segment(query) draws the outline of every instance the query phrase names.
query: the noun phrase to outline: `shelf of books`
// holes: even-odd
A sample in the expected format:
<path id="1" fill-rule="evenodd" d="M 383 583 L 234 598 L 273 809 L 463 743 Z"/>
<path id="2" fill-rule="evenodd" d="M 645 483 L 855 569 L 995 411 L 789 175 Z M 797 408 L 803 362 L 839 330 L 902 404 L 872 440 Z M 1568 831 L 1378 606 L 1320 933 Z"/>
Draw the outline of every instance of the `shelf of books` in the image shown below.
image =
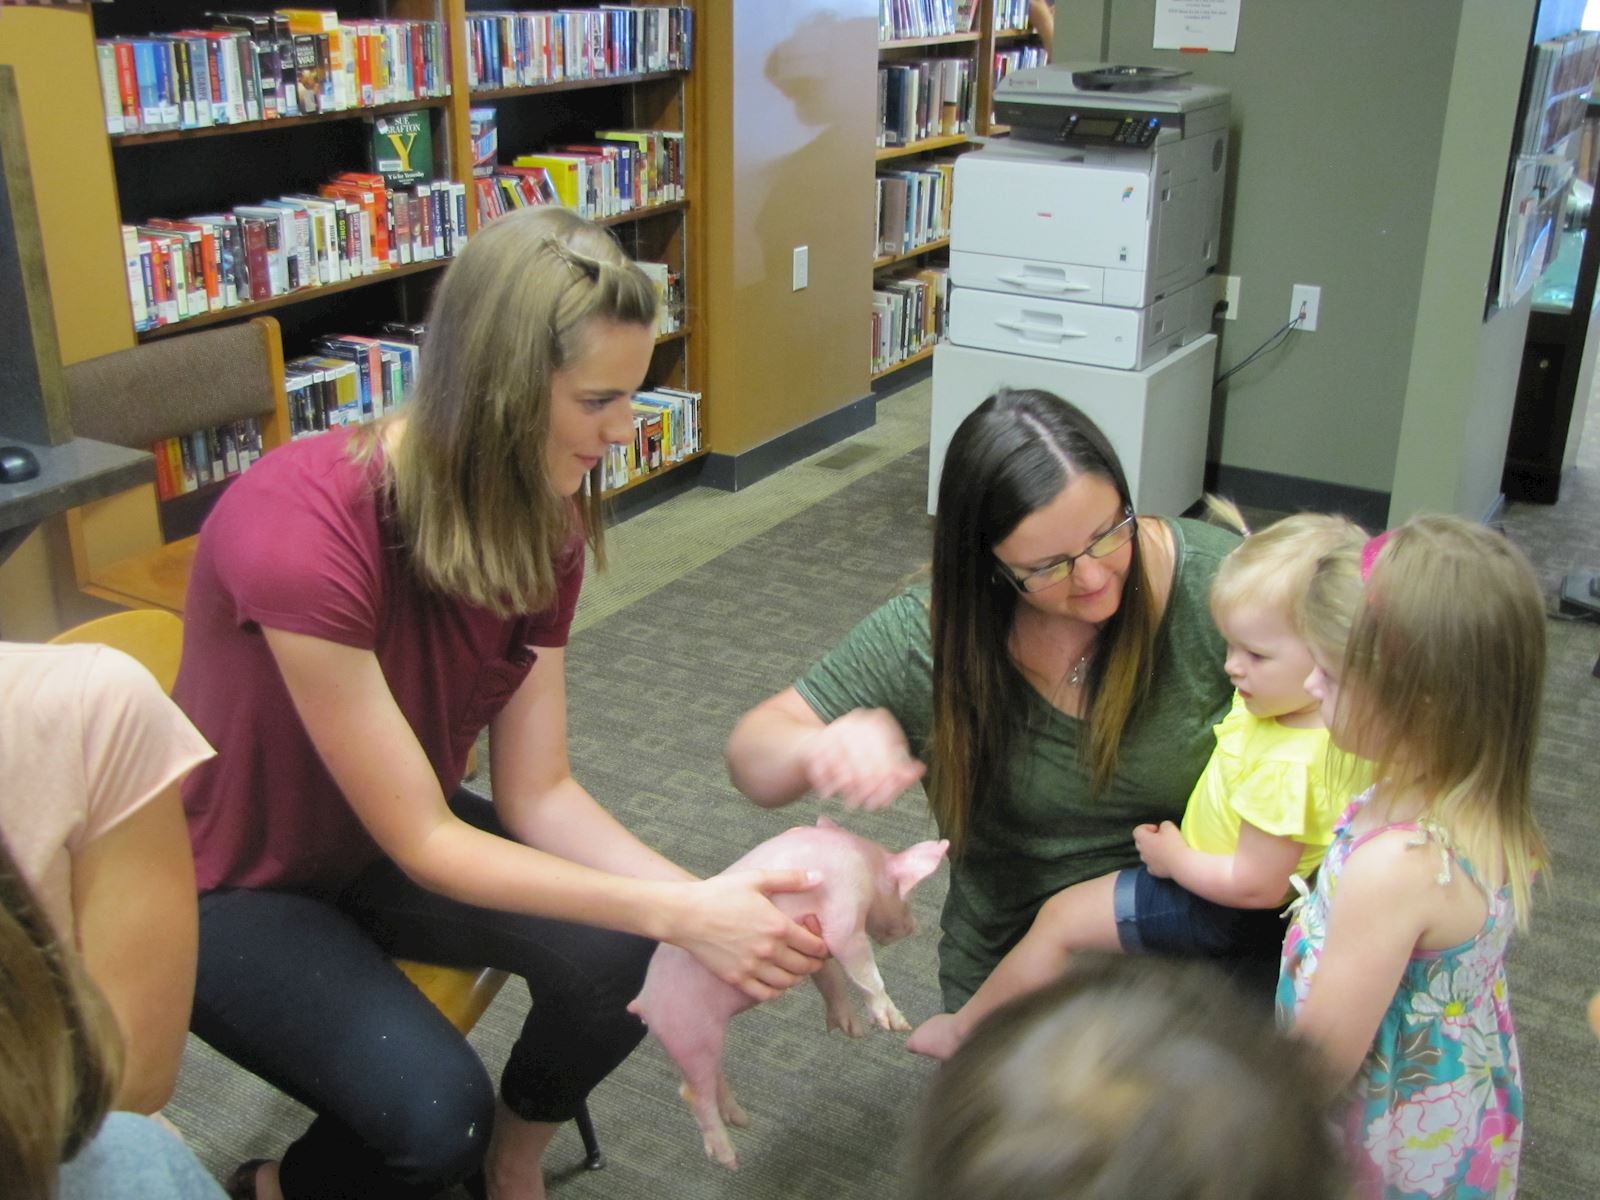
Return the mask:
<path id="1" fill-rule="evenodd" d="M 403 401 L 415 368 L 428 302 L 441 271 L 479 225 L 515 207 L 556 203 L 608 225 L 656 283 L 663 303 L 649 385 L 668 390 L 660 414 L 641 401 L 638 446 L 608 466 L 607 487 L 627 487 L 700 454 L 699 394 L 688 391 L 702 375 L 703 348 L 686 320 L 700 254 L 685 140 L 692 124 L 694 4 L 505 9 L 467 0 L 348 0 L 335 8 L 217 9 L 214 0 L 152 0 L 147 4 L 93 5 L 95 50 L 113 167 L 133 335 L 142 342 L 271 311 L 283 326 L 294 436 L 377 416 Z M 205 491 L 212 458 L 168 475 L 161 501 Z M 222 440 L 200 436 L 191 451 L 216 450 L 226 465 Z M 352 365 L 329 377 L 329 358 Z"/>
<path id="2" fill-rule="evenodd" d="M 877 240 L 873 269 L 871 376 L 874 382 L 928 359 L 944 331 L 948 289 L 947 259 L 955 157 L 982 139 L 1007 132 L 993 122 L 993 92 L 1000 79 L 1010 70 L 1043 64 L 1045 54 L 1030 26 L 1027 0 L 880 0 L 877 174 Z"/>
<path id="3" fill-rule="evenodd" d="M 702 457 L 703 424 L 696 381 L 702 378 L 703 348 L 686 320 L 700 274 L 687 131 L 694 129 L 694 5 L 507 9 L 469 2 L 465 16 L 464 49 L 474 220 L 480 225 L 518 207 L 559 203 L 611 228 L 625 248 L 654 281 L 661 301 L 656 347 L 645 389 L 634 400 L 634 444 L 615 448 L 602 467 L 605 492 L 619 493 Z"/>
<path id="4" fill-rule="evenodd" d="M 927 357 L 943 329 L 948 273 L 941 253 L 948 248 L 954 154 L 967 147 L 975 132 L 983 34 L 976 6 L 944 0 L 880 0 L 875 255 L 874 259 L 870 372 L 874 382 Z"/>
<path id="5" fill-rule="evenodd" d="M 1048 54 L 1037 33 L 1031 26 L 1028 0 L 986 0 L 992 7 L 992 32 L 988 48 L 991 70 L 983 85 L 979 108 L 984 115 L 984 136 L 1006 136 L 1009 128 L 994 121 L 993 95 L 1000 82 L 1012 69 L 1042 67 L 1048 60 Z"/>

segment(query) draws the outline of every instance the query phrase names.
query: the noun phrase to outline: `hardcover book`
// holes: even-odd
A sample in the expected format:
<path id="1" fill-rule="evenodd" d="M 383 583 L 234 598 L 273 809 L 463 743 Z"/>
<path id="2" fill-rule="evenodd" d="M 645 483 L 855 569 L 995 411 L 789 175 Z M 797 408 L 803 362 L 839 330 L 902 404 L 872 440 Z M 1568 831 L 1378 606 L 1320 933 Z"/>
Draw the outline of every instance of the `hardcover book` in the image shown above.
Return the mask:
<path id="1" fill-rule="evenodd" d="M 390 188 L 397 189 L 411 186 L 420 181 L 433 179 L 434 170 L 430 114 L 426 109 L 382 115 L 373 120 L 372 163 L 375 171 L 382 176 Z"/>

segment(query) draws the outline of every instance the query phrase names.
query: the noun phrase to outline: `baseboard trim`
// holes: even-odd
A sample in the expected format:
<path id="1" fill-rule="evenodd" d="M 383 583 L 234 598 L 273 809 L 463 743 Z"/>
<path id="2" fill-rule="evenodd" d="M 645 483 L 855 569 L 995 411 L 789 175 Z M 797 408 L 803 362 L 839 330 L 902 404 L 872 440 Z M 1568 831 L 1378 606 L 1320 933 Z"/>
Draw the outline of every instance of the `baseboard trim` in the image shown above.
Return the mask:
<path id="1" fill-rule="evenodd" d="M 1369 530 L 1380 530 L 1386 526 L 1390 501 L 1390 493 L 1223 464 L 1211 463 L 1207 469 L 1206 489 L 1246 505 L 1287 512 L 1308 511 L 1342 513 Z"/>
<path id="2" fill-rule="evenodd" d="M 844 439 L 872 427 L 876 420 L 877 396 L 869 394 L 741 454 L 733 455 L 713 453 L 705 458 L 698 483 L 725 491 L 736 492 Z"/>

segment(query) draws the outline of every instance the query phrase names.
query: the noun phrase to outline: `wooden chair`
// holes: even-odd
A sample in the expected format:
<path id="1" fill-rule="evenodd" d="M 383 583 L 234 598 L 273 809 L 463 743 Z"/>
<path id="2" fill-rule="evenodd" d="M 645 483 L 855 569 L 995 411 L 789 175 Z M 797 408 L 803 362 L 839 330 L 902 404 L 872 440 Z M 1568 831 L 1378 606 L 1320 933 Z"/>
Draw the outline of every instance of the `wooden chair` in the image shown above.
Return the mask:
<path id="1" fill-rule="evenodd" d="M 278 323 L 268 316 L 243 323 L 163 338 L 64 368 L 74 433 L 130 448 L 147 449 L 161 440 L 253 417 L 261 423 L 263 448 L 270 449 L 289 439 L 282 346 Z M 127 607 L 160 608 L 180 615 L 196 540 L 192 536 L 164 542 L 160 532 L 152 487 L 70 512 L 67 526 L 80 590 Z"/>
<path id="2" fill-rule="evenodd" d="M 55 644 L 102 643 L 128 654 L 149 670 L 165 691 L 171 693 L 182 651 L 182 620 L 171 612 L 157 609 L 137 609 L 102 617 L 64 631 L 50 640 Z M 456 968 L 397 958 L 396 965 L 463 1035 L 471 1031 L 508 978 L 505 970 Z M 580 1110 L 576 1121 L 584 1144 L 586 1168 L 599 1170 L 605 1163 L 586 1104 Z"/>

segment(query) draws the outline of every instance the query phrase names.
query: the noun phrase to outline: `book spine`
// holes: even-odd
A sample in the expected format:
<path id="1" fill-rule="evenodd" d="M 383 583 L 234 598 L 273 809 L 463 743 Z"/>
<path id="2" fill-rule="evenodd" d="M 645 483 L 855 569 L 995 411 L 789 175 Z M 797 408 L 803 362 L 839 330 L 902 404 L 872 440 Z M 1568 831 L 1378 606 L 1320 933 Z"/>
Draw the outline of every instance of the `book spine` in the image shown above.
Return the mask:
<path id="1" fill-rule="evenodd" d="M 258 217 L 244 217 L 240 222 L 247 272 L 250 300 L 255 301 L 269 299 L 273 295 L 268 240 L 268 222 Z"/>
<path id="2" fill-rule="evenodd" d="M 163 45 L 172 65 L 179 99 L 179 123 L 181 128 L 190 129 L 199 127 L 195 89 L 186 45 L 177 39 L 163 39 Z"/>
<path id="3" fill-rule="evenodd" d="M 107 134 L 118 135 L 125 133 L 125 122 L 121 88 L 119 83 L 116 47 L 107 41 L 99 40 L 95 43 L 97 65 L 100 81 Z"/>
<path id="4" fill-rule="evenodd" d="M 144 276 L 142 272 L 138 233 L 135 227 L 124 224 L 121 228 L 121 238 L 124 256 L 125 272 L 130 302 L 130 313 L 134 329 L 141 332 L 150 327 L 150 315 L 146 301 Z"/>
<path id="5" fill-rule="evenodd" d="M 275 14 L 271 19 L 272 33 L 275 45 L 275 60 L 279 109 L 281 114 L 287 116 L 301 115 L 297 77 L 297 60 L 294 39 L 290 32 L 287 20 Z"/>

